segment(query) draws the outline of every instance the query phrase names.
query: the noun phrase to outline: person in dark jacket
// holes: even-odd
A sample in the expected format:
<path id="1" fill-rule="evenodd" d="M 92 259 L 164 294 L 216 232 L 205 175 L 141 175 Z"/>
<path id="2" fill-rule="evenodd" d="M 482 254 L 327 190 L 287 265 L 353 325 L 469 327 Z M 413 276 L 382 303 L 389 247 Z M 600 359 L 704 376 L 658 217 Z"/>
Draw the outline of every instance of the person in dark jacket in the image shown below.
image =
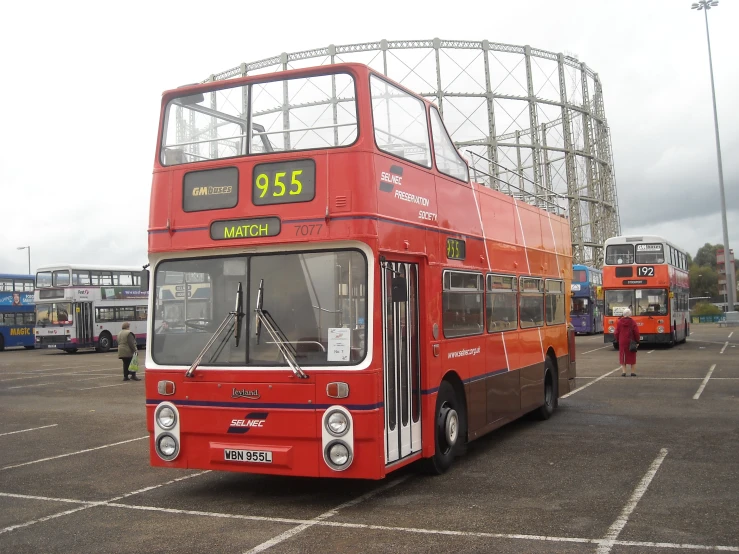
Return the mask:
<path id="1" fill-rule="evenodd" d="M 137 347 L 135 337 L 129 330 L 130 325 L 127 321 L 122 324 L 122 330 L 118 335 L 118 357 L 123 361 L 123 381 L 128 381 L 130 375 L 130 380 L 138 381 L 142 380 L 135 373 L 128 370 L 134 353 L 137 352 Z"/>
<path id="2" fill-rule="evenodd" d="M 638 353 L 630 351 L 629 347 L 632 340 L 638 343 L 640 339 L 640 335 L 637 324 L 631 317 L 632 314 L 630 309 L 626 308 L 623 312 L 622 316 L 618 321 L 614 336 L 616 341 L 619 345 L 619 360 L 621 367 L 622 377 L 626 377 L 626 365 L 631 365 L 631 376 L 635 377 L 636 357 Z"/>

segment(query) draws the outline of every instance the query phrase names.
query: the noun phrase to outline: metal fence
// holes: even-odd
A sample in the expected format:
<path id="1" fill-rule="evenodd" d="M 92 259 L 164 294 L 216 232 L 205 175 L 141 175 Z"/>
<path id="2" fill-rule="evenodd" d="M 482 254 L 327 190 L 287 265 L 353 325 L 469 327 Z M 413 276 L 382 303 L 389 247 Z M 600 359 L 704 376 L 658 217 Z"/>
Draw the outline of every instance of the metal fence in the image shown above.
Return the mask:
<path id="1" fill-rule="evenodd" d="M 609 129 L 605 115 L 602 86 L 598 74 L 576 57 L 525 46 L 510 45 L 486 41 L 435 40 L 389 40 L 347 45 L 337 45 L 280 55 L 248 63 L 211 75 L 205 82 L 296 68 L 345 62 L 364 63 L 436 103 L 456 144 L 470 164 L 473 175 L 479 182 L 550 210 L 565 213 L 570 220 L 574 262 L 600 267 L 603 262 L 603 244 L 606 239 L 620 234 L 620 221 Z"/>

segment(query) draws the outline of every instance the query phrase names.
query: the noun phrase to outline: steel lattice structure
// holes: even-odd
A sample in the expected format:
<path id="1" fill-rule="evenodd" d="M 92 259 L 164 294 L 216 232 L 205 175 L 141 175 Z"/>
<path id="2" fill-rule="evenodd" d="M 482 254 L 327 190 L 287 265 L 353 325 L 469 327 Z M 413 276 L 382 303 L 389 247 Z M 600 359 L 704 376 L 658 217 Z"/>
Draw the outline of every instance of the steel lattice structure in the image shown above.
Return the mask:
<path id="1" fill-rule="evenodd" d="M 436 103 L 442 111 L 445 123 L 456 144 L 470 164 L 474 180 L 546 208 L 555 203 L 567 212 L 571 225 L 573 262 L 601 266 L 603 262 L 603 244 L 606 239 L 620 234 L 620 222 L 610 135 L 604 109 L 602 87 L 597 73 L 575 57 L 534 48 L 483 41 L 450 41 L 437 39 L 382 41 L 347 45 L 336 45 L 277 56 L 249 63 L 212 75 L 205 82 L 311 66 L 345 62 L 364 63 Z M 322 99 L 327 104 L 336 103 L 337 98 Z"/>

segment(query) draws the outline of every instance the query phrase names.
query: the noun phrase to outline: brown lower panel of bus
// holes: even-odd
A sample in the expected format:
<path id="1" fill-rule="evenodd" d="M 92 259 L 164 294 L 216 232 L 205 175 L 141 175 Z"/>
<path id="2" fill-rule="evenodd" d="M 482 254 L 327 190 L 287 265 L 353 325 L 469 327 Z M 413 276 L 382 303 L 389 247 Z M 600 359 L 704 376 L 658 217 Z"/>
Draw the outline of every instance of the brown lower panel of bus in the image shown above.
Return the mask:
<path id="1" fill-rule="evenodd" d="M 517 370 L 500 373 L 467 383 L 465 389 L 467 400 L 468 438 L 472 440 L 522 416 L 543 404 L 544 380 L 544 361 Z M 571 368 L 568 354 L 557 358 L 558 372 L 558 396 L 566 394 L 575 383 L 570 377 Z"/>

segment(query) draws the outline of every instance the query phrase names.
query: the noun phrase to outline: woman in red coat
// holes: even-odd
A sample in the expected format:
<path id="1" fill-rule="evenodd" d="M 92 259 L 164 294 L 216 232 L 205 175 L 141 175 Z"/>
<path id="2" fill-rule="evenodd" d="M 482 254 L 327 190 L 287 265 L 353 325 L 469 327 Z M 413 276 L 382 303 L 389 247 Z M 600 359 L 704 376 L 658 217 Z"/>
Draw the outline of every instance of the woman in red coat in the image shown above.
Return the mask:
<path id="1" fill-rule="evenodd" d="M 623 312 L 622 316 L 619 320 L 615 332 L 615 340 L 619 345 L 619 360 L 621 367 L 622 377 L 626 377 L 626 365 L 631 365 L 631 376 L 636 376 L 635 370 L 637 353 L 629 350 L 631 339 L 639 343 L 640 335 L 637 325 L 631 317 L 631 310 L 627 308 Z"/>

